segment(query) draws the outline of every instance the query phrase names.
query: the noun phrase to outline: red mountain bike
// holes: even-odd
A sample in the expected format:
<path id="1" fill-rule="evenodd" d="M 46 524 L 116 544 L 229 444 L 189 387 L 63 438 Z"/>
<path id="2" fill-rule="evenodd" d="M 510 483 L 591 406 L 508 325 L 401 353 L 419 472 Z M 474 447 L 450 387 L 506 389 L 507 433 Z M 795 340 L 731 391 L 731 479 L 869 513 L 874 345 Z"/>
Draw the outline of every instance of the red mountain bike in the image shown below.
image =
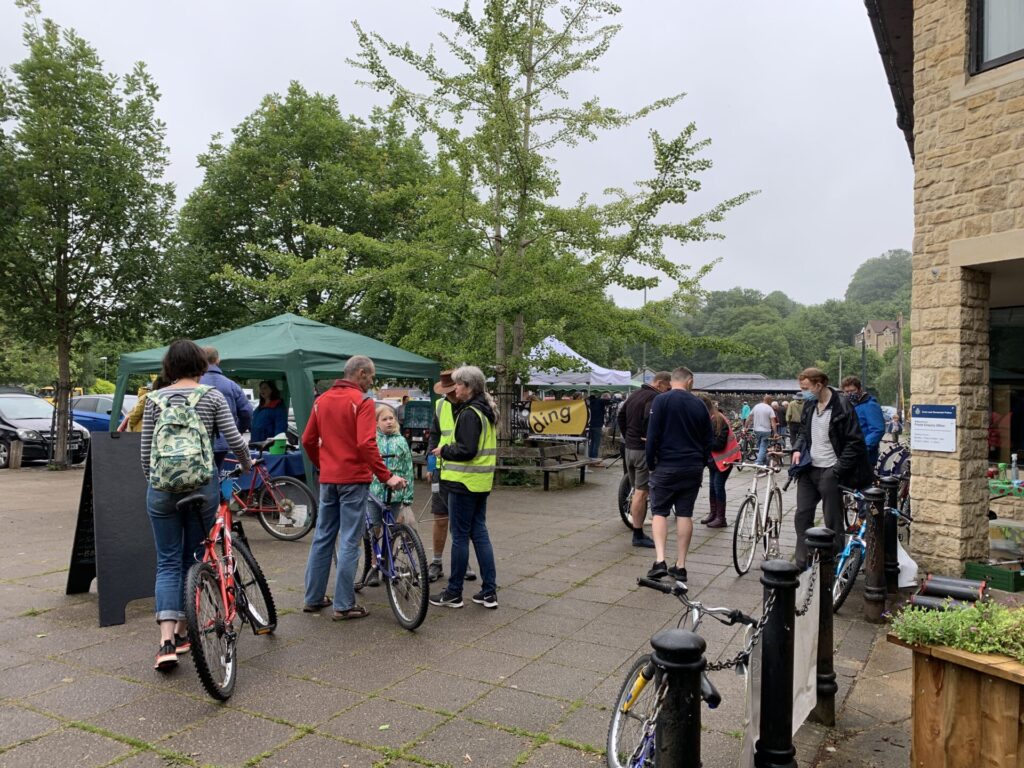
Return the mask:
<path id="1" fill-rule="evenodd" d="M 257 461 L 250 476 L 248 489 L 243 489 L 232 483 L 231 493 L 241 512 L 256 515 L 262 527 L 272 536 L 278 539 L 290 541 L 301 539 L 315 526 L 318 504 L 310 488 L 298 479 L 288 476 L 272 477 L 262 463 Z M 275 441 L 271 439 L 250 444 L 259 451 L 261 455 Z M 236 463 L 235 459 L 227 458 L 225 464 Z"/>
<path id="2" fill-rule="evenodd" d="M 185 587 L 185 611 L 187 628 L 194 664 L 201 682 L 210 695 L 219 700 L 227 700 L 232 694 L 237 675 L 236 647 L 238 631 L 243 623 L 248 623 L 256 635 L 273 633 L 277 623 L 276 607 L 266 579 L 258 563 L 242 540 L 233 541 L 232 508 L 232 481 L 241 471 L 237 469 L 225 475 L 221 485 L 222 499 L 212 528 L 202 544 L 203 557 L 188 570 Z M 178 502 L 177 507 L 184 512 L 200 515 L 205 501 L 203 493 L 195 493 Z"/>

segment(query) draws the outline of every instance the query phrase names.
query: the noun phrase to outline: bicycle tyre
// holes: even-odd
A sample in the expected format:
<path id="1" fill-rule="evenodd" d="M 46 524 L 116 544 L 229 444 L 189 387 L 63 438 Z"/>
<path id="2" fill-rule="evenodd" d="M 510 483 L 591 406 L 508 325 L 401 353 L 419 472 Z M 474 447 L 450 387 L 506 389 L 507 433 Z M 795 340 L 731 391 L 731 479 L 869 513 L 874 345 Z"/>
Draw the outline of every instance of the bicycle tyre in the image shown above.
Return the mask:
<path id="1" fill-rule="evenodd" d="M 632 531 L 633 527 L 631 512 L 631 506 L 633 495 L 633 489 L 630 480 L 629 475 L 624 473 L 619 484 L 617 497 L 619 513 L 623 523 L 628 528 Z"/>
<path id="2" fill-rule="evenodd" d="M 748 497 L 740 505 L 735 521 L 733 532 L 733 564 L 737 574 L 741 576 L 748 572 L 752 563 L 758 539 L 762 537 L 759 530 L 760 526 L 755 499 Z"/>
<path id="3" fill-rule="evenodd" d="M 781 558 L 781 550 L 782 512 L 783 506 L 781 490 L 775 487 L 768 496 L 766 514 L 766 528 L 764 536 L 764 549 L 766 559 L 771 555 Z"/>
<path id="4" fill-rule="evenodd" d="M 641 672 L 651 661 L 651 654 L 646 654 L 639 657 L 630 668 L 618 693 L 612 714 L 606 745 L 606 759 L 608 768 L 628 768 L 630 758 L 643 737 L 643 723 L 653 712 L 657 696 L 657 682 L 655 677 L 646 683 L 627 713 L 622 711 L 623 705 L 633 689 L 634 683 Z"/>
<path id="5" fill-rule="evenodd" d="M 269 490 L 266 483 L 259 491 L 256 509 L 248 508 L 246 510 L 255 512 L 262 527 L 273 537 L 285 541 L 296 541 L 306 536 L 315 525 L 318 507 L 314 495 L 307 485 L 292 477 L 284 476 L 271 478 L 269 485 L 274 491 Z M 281 498 L 275 500 L 275 493 Z"/>
<path id="6" fill-rule="evenodd" d="M 849 530 L 854 521 L 859 519 L 858 503 L 852 494 L 845 492 L 842 495 L 843 523 L 845 532 Z"/>
<path id="7" fill-rule="evenodd" d="M 239 541 L 232 544 L 236 568 L 235 579 L 239 597 L 237 601 L 242 612 L 249 622 L 254 634 L 259 635 L 272 633 L 276 629 L 277 623 L 276 605 L 264 573 L 249 548 Z"/>
<path id="8" fill-rule="evenodd" d="M 397 620 L 402 627 L 411 631 L 421 625 L 427 614 L 429 600 L 427 562 L 423 545 L 417 532 L 409 526 L 400 523 L 394 525 L 390 532 L 391 550 L 388 556 L 395 575 L 391 576 L 381 572 L 390 605 Z"/>
<path id="9" fill-rule="evenodd" d="M 354 591 L 358 592 L 362 590 L 371 571 L 373 566 L 372 548 L 369 531 L 364 531 L 362 539 L 362 546 L 358 549 L 356 570 L 354 580 Z"/>
<path id="10" fill-rule="evenodd" d="M 847 558 L 841 562 L 837 568 L 833 589 L 833 613 L 837 612 L 843 604 L 851 592 L 862 564 L 863 556 L 863 550 L 860 546 L 856 546 Z"/>
<path id="11" fill-rule="evenodd" d="M 194 666 L 201 683 L 210 695 L 217 700 L 226 701 L 232 694 L 237 676 L 237 661 L 235 650 L 237 635 L 233 626 L 226 624 L 217 575 L 210 563 L 195 563 L 188 571 L 185 590 L 185 609 L 187 630 L 190 642 Z"/>

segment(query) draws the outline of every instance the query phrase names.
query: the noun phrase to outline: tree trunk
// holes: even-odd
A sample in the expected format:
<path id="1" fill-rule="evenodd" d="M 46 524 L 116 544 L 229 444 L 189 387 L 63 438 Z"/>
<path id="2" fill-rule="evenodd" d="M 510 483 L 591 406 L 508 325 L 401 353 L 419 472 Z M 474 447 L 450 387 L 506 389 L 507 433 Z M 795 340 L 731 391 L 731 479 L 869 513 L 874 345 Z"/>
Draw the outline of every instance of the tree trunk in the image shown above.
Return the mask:
<path id="1" fill-rule="evenodd" d="M 54 446 L 51 464 L 51 468 L 63 470 L 68 469 L 70 465 L 68 458 L 68 446 L 70 415 L 71 377 L 70 370 L 71 341 L 64 332 L 59 333 L 57 348 L 58 358 L 58 378 L 54 402 L 56 413 L 55 433 L 52 437 Z"/>

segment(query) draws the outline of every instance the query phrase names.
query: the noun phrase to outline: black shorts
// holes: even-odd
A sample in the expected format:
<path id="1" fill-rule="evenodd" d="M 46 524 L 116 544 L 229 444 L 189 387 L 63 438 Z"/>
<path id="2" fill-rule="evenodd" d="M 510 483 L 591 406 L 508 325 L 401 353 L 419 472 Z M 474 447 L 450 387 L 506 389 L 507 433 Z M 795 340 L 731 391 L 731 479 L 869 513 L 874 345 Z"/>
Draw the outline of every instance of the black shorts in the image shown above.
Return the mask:
<path id="1" fill-rule="evenodd" d="M 431 494 L 431 512 L 435 518 L 448 518 L 448 491 L 444 486 L 440 486 L 439 492 Z"/>
<path id="2" fill-rule="evenodd" d="M 687 468 L 658 466 L 650 475 L 650 507 L 652 515 L 667 516 L 674 510 L 677 517 L 692 517 L 694 507 L 703 479 L 704 467 Z"/>

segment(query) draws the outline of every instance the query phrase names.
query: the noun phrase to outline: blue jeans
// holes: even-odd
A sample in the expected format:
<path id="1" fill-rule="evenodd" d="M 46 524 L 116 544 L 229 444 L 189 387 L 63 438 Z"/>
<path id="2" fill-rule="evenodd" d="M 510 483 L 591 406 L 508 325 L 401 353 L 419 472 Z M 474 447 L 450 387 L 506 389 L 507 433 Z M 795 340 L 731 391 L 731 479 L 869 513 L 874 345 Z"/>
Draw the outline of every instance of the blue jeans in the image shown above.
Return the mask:
<path id="1" fill-rule="evenodd" d="M 364 511 L 370 484 L 341 484 L 321 483 L 319 512 L 313 541 L 310 548 L 305 576 L 305 605 L 316 605 L 325 596 L 334 550 L 337 545 L 336 579 L 333 606 L 335 611 L 347 611 L 355 606 L 354 582 L 359 550 L 365 526 Z"/>
<path id="2" fill-rule="evenodd" d="M 447 588 L 449 594 L 462 596 L 464 578 L 469 562 L 469 541 L 472 541 L 482 580 L 482 593 L 496 593 L 496 569 L 493 551 L 486 525 L 486 511 L 487 495 L 462 493 L 452 490 L 448 494 L 449 528 L 452 541 L 451 552 L 451 570 Z"/>
<path id="3" fill-rule="evenodd" d="M 719 470 L 716 465 L 712 464 L 709 468 L 709 493 L 711 502 L 718 501 L 723 505 L 723 512 L 726 499 L 726 482 L 732 470 L 732 465 L 728 466 L 724 472 Z"/>
<path id="4" fill-rule="evenodd" d="M 199 545 L 212 526 L 220 498 L 218 479 L 214 478 L 200 490 L 206 499 L 201 522 L 193 509 L 184 514 L 176 508 L 176 503 L 195 492 L 173 493 L 157 490 L 150 486 L 147 491 L 146 503 L 154 538 L 156 553 L 155 603 L 157 621 L 184 620 L 184 582 L 188 570 L 196 560 Z"/>
<path id="5" fill-rule="evenodd" d="M 758 450 L 756 464 L 763 465 L 766 463 L 766 458 L 768 446 L 768 442 L 772 435 L 771 431 L 755 431 L 754 433 L 758 441 Z"/>
<path id="6" fill-rule="evenodd" d="M 591 427 L 589 437 L 589 458 L 596 459 L 599 455 L 602 436 L 602 429 L 599 425 L 598 427 Z"/>

